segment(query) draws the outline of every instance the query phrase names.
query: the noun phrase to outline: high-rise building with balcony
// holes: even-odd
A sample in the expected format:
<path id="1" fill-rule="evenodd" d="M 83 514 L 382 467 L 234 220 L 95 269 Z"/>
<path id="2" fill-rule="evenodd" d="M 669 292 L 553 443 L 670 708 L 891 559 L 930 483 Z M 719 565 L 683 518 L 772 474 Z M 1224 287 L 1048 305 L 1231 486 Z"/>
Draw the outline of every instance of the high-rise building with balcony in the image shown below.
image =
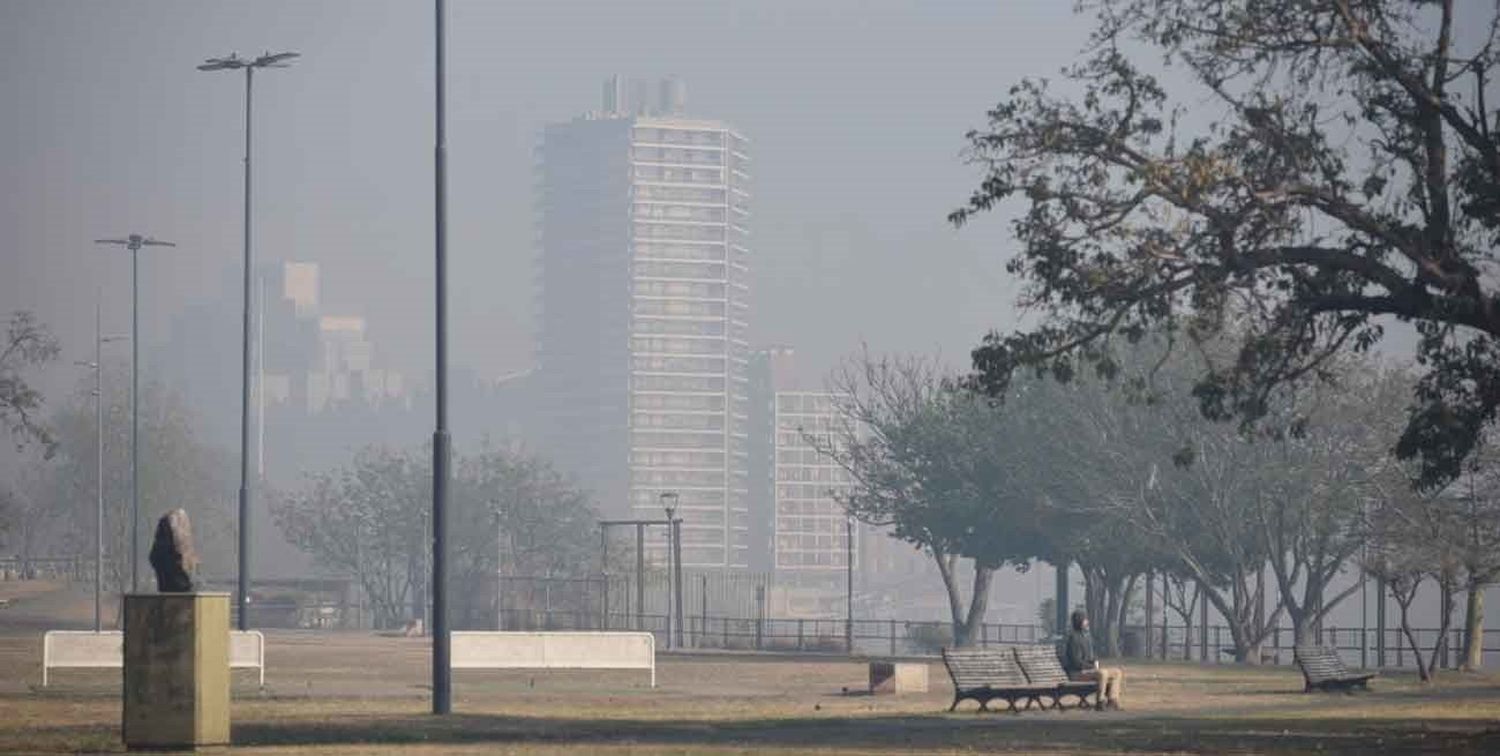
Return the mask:
<path id="1" fill-rule="evenodd" d="M 536 436 L 544 451 L 595 491 L 605 516 L 662 519 L 662 493 L 676 493 L 683 522 L 683 562 L 691 568 L 743 568 L 748 563 L 747 412 L 749 207 L 747 140 L 724 122 L 684 118 L 680 85 L 665 81 L 655 107 L 644 102 L 644 88 L 636 87 L 628 98 L 614 78 L 606 85 L 603 110 L 545 128 L 539 152 L 540 295 Z"/>

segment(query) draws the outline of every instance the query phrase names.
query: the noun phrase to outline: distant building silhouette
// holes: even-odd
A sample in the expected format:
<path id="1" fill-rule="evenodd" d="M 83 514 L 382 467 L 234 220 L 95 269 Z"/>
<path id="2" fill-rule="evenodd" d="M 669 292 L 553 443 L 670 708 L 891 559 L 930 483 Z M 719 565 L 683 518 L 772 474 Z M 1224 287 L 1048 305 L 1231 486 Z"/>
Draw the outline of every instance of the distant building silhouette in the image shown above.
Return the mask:
<path id="1" fill-rule="evenodd" d="M 842 616 L 846 573 L 852 555 L 855 570 L 862 570 L 862 545 L 869 529 L 856 523 L 850 544 L 843 497 L 853 488 L 848 474 L 834 459 L 819 449 L 839 442 L 838 394 L 809 389 L 797 379 L 792 348 L 779 346 L 757 350 L 751 358 L 751 491 L 752 531 L 758 551 L 757 565 L 774 571 L 777 590 L 772 598 L 773 609 L 787 616 L 824 617 Z"/>

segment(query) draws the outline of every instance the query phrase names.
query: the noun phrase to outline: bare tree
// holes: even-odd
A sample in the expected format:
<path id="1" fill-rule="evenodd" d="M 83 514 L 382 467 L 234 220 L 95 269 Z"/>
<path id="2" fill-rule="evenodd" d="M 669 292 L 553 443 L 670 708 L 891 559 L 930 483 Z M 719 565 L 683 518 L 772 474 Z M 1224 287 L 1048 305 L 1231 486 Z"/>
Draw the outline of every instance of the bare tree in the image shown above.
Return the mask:
<path id="1" fill-rule="evenodd" d="M 1448 501 L 1453 522 L 1448 531 L 1463 574 L 1461 587 L 1466 594 L 1463 643 L 1460 666 L 1467 671 L 1478 671 L 1483 665 L 1484 592 L 1500 578 L 1500 471 L 1494 467 L 1498 460 L 1492 450 L 1485 448 L 1472 462 L 1463 476 L 1451 486 L 1452 496 Z"/>
<path id="2" fill-rule="evenodd" d="M 19 451 L 30 442 L 40 443 L 49 457 L 54 443 L 51 433 L 38 417 L 44 401 L 41 393 L 28 382 L 22 374 L 24 368 L 39 366 L 55 358 L 59 349 L 57 342 L 44 326 L 37 323 L 33 314 L 27 311 L 17 311 L 11 314 L 3 340 L 0 344 L 0 422 L 13 438 Z"/>
<path id="3" fill-rule="evenodd" d="M 1332 596 L 1327 592 L 1331 582 L 1348 568 L 1364 544 L 1364 506 L 1376 491 L 1377 477 L 1396 463 L 1387 446 L 1400 424 L 1399 411 L 1411 381 L 1403 371 L 1380 369 L 1378 365 L 1344 359 L 1329 364 L 1339 375 L 1338 385 L 1320 382 L 1307 385 L 1273 411 L 1285 416 L 1277 425 L 1293 430 L 1265 442 L 1262 483 L 1254 492 L 1251 513 L 1278 588 L 1279 600 L 1292 622 L 1296 644 L 1315 643 L 1323 617 L 1360 589 L 1357 581 Z"/>
<path id="4" fill-rule="evenodd" d="M 414 597 L 421 591 L 425 577 L 428 523 L 426 515 L 430 494 L 430 469 L 421 454 L 369 447 L 358 451 L 349 467 L 312 475 L 305 488 L 272 505 L 277 523 L 290 542 L 309 553 L 320 566 L 357 577 L 373 613 L 376 628 L 397 626 L 405 618 Z"/>
<path id="5" fill-rule="evenodd" d="M 933 360 L 874 358 L 865 353 L 845 363 L 830 379 L 831 389 L 841 396 L 838 423 L 828 438 L 809 440 L 849 472 L 854 489 L 845 502 L 850 512 L 864 523 L 891 528 L 893 536 L 919 546 L 934 558 L 947 594 L 955 644 L 970 644 L 985 615 L 994 571 L 1008 564 L 1025 570 L 1031 559 L 1044 553 L 1044 540 L 1036 527 L 1039 498 L 1026 485 L 1024 447 L 1006 435 L 1005 414 L 945 378 Z M 963 559 L 971 561 L 974 576 L 966 600 L 958 571 Z"/>
<path id="6" fill-rule="evenodd" d="M 1429 682 L 1435 678 L 1439 661 L 1447 645 L 1453 610 L 1453 598 L 1461 583 L 1463 568 L 1461 550 L 1455 545 L 1461 538 L 1463 506 L 1453 501 L 1449 490 L 1427 493 L 1412 491 L 1405 475 L 1389 474 L 1383 482 L 1376 505 L 1370 515 L 1369 547 L 1365 557 L 1365 569 L 1388 586 L 1399 607 L 1401 628 L 1415 656 L 1422 681 Z M 1419 589 L 1430 581 L 1440 589 L 1438 636 L 1426 657 L 1412 629 L 1410 610 Z"/>
<path id="7" fill-rule="evenodd" d="M 419 449 L 393 450 L 370 446 L 358 452 L 348 466 L 311 476 L 304 488 L 272 506 L 278 525 L 292 543 L 307 552 L 324 568 L 356 577 L 369 600 L 377 627 L 393 627 L 410 615 L 419 615 L 425 602 L 430 554 L 430 455 Z M 508 450 L 485 447 L 478 455 L 456 457 L 451 520 L 455 620 L 463 627 L 489 627 L 494 620 L 494 586 L 487 581 L 498 573 L 499 535 L 504 532 L 509 550 L 521 569 L 535 575 L 575 575 L 588 569 L 595 541 L 597 517 L 588 496 L 539 459 Z"/>
<path id="8" fill-rule="evenodd" d="M 130 573 L 131 412 L 127 363 L 106 361 L 102 395 L 104 480 L 97 480 L 98 434 L 91 378 L 49 417 L 56 453 L 48 465 L 38 467 L 27 488 L 41 514 L 37 525 L 39 544 L 64 553 L 92 553 L 97 486 L 102 486 L 104 512 L 105 581 L 120 591 L 127 590 Z M 233 465 L 229 454 L 200 436 L 201 420 L 180 396 L 147 375 L 138 394 L 141 446 L 139 451 L 140 531 L 137 535 L 147 547 L 156 518 L 172 508 L 186 508 L 192 520 L 197 550 L 204 557 L 199 574 L 206 579 L 221 579 L 233 573 L 235 533 L 230 495 Z M 143 563 L 137 569 L 149 575 L 149 567 Z"/>

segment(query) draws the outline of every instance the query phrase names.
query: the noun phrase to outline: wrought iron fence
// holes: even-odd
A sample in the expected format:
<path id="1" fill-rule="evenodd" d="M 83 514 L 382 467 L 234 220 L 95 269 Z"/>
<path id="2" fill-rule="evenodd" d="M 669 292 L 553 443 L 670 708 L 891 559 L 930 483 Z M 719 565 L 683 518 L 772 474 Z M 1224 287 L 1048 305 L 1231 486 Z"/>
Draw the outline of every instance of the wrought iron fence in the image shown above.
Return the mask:
<path id="1" fill-rule="evenodd" d="M 806 619 L 708 616 L 701 615 L 684 617 L 683 648 L 707 649 L 869 654 L 874 655 L 933 655 L 952 642 L 951 626 L 947 622 L 886 619 Z M 1175 659 L 1212 663 L 1231 663 L 1235 660 L 1228 626 L 1168 626 L 1163 637 L 1161 627 L 1153 628 L 1149 655 L 1145 646 L 1145 628 L 1136 625 L 1124 628 L 1122 643 L 1127 656 Z M 612 613 L 606 616 L 594 611 L 503 610 L 499 619 L 501 630 L 638 630 L 656 633 L 661 648 L 669 648 L 667 614 Z M 1410 644 L 1398 628 L 1387 628 L 1382 645 L 1375 629 L 1325 627 L 1320 634 L 1322 644 L 1335 648 L 1350 666 L 1377 668 L 1414 668 L 1415 658 Z M 1059 640 L 1040 625 L 984 623 L 973 641 L 979 645 L 1054 643 Z M 1263 663 L 1286 665 L 1293 664 L 1291 628 L 1278 628 L 1261 648 Z M 1459 665 L 1463 634 L 1460 628 L 1449 630 L 1447 653 L 1440 656 L 1439 667 L 1452 668 Z M 1500 630 L 1486 630 L 1482 639 L 1486 666 L 1500 663 Z M 1438 630 L 1422 627 L 1413 631 L 1425 657 L 1431 653 Z"/>
<path id="2" fill-rule="evenodd" d="M 57 579 L 61 580 L 84 581 L 93 579 L 95 563 L 92 557 L 73 556 L 55 557 L 15 557 L 0 557 L 0 581 L 17 580 Z"/>
<path id="3" fill-rule="evenodd" d="M 886 655 L 933 655 L 953 640 L 948 622 L 887 619 L 805 619 L 768 617 L 765 598 L 770 581 L 759 575 L 738 576 L 688 575 L 684 581 L 684 619 L 681 635 L 683 648 Z M 497 623 L 501 630 L 641 630 L 656 633 L 660 648 L 669 648 L 665 571 L 648 575 L 641 586 L 627 575 L 605 578 L 502 578 Z M 1187 626 L 1169 624 L 1148 629 L 1134 624 L 1121 629 L 1124 655 L 1225 664 L 1234 661 L 1233 643 L 1227 625 Z M 1319 631 L 1320 644 L 1334 648 L 1348 665 L 1368 668 L 1415 668 L 1416 658 L 1411 642 L 1399 628 L 1328 627 Z M 251 619 L 254 625 L 328 629 L 365 627 L 361 604 L 349 601 L 281 599 L 257 601 Z M 92 580 L 94 562 L 87 557 L 0 557 L 0 580 L 35 579 Z M 983 623 L 973 642 L 980 645 L 1052 643 L 1058 639 L 1041 626 L 1030 624 Z M 1292 665 L 1292 629 L 1281 626 L 1261 646 L 1262 663 Z M 1438 668 L 1454 668 L 1462 663 L 1463 628 L 1449 628 L 1446 646 L 1438 650 Z M 1486 629 L 1481 639 L 1484 666 L 1500 665 L 1500 630 Z M 1430 660 L 1439 632 L 1436 628 L 1415 628 L 1412 633 L 1425 660 Z M 713 611 L 721 607 L 741 614 L 727 615 Z"/>

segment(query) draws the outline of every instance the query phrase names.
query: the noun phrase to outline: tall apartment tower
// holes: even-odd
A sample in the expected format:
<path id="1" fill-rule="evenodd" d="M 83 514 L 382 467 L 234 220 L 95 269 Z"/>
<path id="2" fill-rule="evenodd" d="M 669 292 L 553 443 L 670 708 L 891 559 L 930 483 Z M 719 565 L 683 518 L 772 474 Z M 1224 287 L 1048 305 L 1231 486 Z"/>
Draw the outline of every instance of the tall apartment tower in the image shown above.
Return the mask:
<path id="1" fill-rule="evenodd" d="M 538 441 L 551 458 L 594 490 L 604 516 L 662 520 L 662 493 L 678 494 L 684 565 L 701 568 L 742 568 L 747 565 L 748 515 L 747 363 L 749 223 L 747 140 L 723 122 L 682 117 L 683 89 L 674 81 L 663 82 L 657 104 L 646 103 L 643 85 L 624 91 L 616 77 L 605 84 L 603 110 L 545 128 L 539 159 L 540 287 L 537 390 Z"/>

